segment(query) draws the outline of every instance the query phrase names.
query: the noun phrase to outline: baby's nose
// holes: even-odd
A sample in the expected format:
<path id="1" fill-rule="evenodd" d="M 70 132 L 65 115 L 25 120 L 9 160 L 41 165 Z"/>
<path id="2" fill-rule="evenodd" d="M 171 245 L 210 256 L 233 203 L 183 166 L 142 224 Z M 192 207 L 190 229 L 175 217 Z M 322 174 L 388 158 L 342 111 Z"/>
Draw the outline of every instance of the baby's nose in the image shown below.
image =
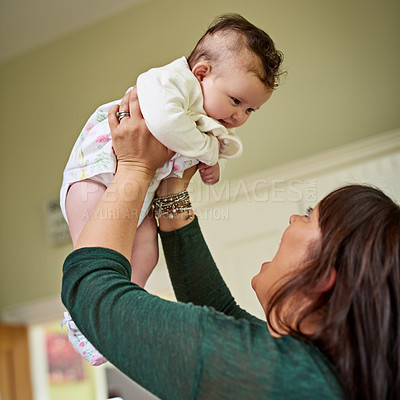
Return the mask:
<path id="1" fill-rule="evenodd" d="M 244 111 L 242 110 L 237 110 L 239 111 L 235 111 L 235 112 L 232 116 L 232 118 L 235 122 L 236 127 L 240 126 L 245 123 L 248 117 Z"/>

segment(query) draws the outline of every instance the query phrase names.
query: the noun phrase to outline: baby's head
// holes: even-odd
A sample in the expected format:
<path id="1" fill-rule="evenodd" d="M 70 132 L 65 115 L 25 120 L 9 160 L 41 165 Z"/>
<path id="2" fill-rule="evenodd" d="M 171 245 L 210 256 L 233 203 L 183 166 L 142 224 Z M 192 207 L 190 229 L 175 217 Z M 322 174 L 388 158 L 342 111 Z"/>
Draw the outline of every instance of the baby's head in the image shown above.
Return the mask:
<path id="1" fill-rule="evenodd" d="M 260 108 L 271 96 L 281 74 L 280 67 L 282 60 L 282 53 L 276 50 L 272 39 L 264 32 L 239 15 L 235 14 L 226 14 L 216 19 L 207 31 L 199 41 L 189 57 L 188 62 L 191 70 L 201 84 L 204 100 L 204 108 L 207 114 L 229 128 L 239 127 L 245 123 L 252 112 Z"/>

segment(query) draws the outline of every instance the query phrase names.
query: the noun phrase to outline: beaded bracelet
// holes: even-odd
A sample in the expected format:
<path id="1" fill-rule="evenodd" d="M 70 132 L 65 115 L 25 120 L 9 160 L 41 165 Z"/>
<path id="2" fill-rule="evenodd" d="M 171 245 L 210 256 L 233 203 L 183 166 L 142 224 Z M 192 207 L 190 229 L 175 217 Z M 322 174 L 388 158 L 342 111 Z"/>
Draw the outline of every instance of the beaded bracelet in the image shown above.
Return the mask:
<path id="1" fill-rule="evenodd" d="M 189 195 L 186 189 L 183 191 L 175 194 L 169 195 L 162 197 L 158 197 L 154 198 L 153 202 L 153 206 L 156 217 L 159 218 L 163 215 L 167 214 L 169 219 L 173 219 L 174 215 L 188 211 L 193 209 L 191 204 Z M 189 215 L 187 219 L 192 219 L 194 215 Z"/>

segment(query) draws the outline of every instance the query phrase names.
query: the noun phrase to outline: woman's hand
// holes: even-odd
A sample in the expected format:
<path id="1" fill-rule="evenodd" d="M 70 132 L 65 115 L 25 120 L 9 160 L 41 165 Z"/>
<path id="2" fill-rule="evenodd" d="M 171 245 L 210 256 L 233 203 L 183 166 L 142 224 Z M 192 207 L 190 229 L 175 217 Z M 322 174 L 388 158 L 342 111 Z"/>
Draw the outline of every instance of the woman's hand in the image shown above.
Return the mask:
<path id="1" fill-rule="evenodd" d="M 197 169 L 197 165 L 196 165 L 184 171 L 182 178 L 173 177 L 162 180 L 156 192 L 156 197 L 162 197 L 178 193 L 187 189 L 191 179 L 195 173 Z"/>
<path id="2" fill-rule="evenodd" d="M 162 165 L 174 155 L 174 152 L 168 149 L 151 134 L 146 125 L 140 110 L 136 87 L 135 87 L 123 97 L 120 106 L 116 105 L 111 108 L 108 116 L 114 151 L 116 155 L 118 163 L 118 168 L 127 167 L 140 171 L 153 177 L 155 170 Z M 119 121 L 116 114 L 118 112 L 127 111 L 131 114 L 123 118 Z"/>

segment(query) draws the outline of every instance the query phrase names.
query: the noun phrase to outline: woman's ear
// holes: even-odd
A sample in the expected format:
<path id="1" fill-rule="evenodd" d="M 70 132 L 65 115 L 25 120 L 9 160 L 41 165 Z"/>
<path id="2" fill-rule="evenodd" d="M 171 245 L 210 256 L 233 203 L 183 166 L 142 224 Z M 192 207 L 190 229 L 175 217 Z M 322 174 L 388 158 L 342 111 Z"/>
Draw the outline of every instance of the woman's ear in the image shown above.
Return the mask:
<path id="1" fill-rule="evenodd" d="M 211 73 L 211 68 L 210 64 L 204 61 L 203 61 L 196 63 L 192 69 L 192 72 L 194 75 L 199 81 L 200 82 L 207 76 Z"/>
<path id="2" fill-rule="evenodd" d="M 326 292 L 333 288 L 336 282 L 337 272 L 336 268 L 331 268 L 331 269 L 327 277 L 322 281 L 320 283 L 318 286 L 318 289 L 322 292 Z"/>

